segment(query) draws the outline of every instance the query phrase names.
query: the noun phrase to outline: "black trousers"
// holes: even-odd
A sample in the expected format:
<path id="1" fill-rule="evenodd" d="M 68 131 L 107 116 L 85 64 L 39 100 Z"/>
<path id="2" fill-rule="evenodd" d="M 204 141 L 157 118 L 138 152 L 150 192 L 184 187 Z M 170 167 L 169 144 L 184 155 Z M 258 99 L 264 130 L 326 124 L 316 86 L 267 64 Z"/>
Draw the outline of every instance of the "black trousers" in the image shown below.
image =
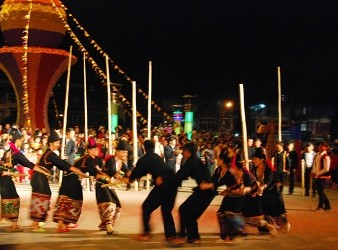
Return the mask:
<path id="1" fill-rule="evenodd" d="M 280 173 L 277 173 L 278 179 L 280 181 L 281 185 L 279 187 L 279 191 L 282 195 L 283 191 L 284 183 L 284 180 L 287 176 L 288 175 L 284 172 Z"/>
<path id="2" fill-rule="evenodd" d="M 199 217 L 200 217 L 210 204 L 215 196 L 214 191 L 206 190 L 202 191 L 197 189 L 193 194 L 189 196 L 185 202 L 181 204 L 179 208 L 180 220 L 180 236 L 187 236 L 188 240 L 192 240 L 201 239 L 198 231 L 198 225 L 197 221 Z"/>
<path id="3" fill-rule="evenodd" d="M 316 188 L 319 198 L 318 208 L 324 208 L 329 209 L 331 208 L 330 203 L 328 198 L 324 192 L 324 191 L 326 180 L 325 178 L 315 178 L 315 182 Z"/>
<path id="4" fill-rule="evenodd" d="M 291 195 L 294 191 L 294 184 L 295 172 L 291 171 L 290 172 L 288 178 L 289 176 L 289 192 Z"/>
<path id="5" fill-rule="evenodd" d="M 167 239 L 177 235 L 174 220 L 171 212 L 174 206 L 177 193 L 177 189 L 176 185 L 172 184 L 168 184 L 166 185 L 156 186 L 152 189 L 142 205 L 143 229 L 145 234 L 149 234 L 151 230 L 149 222 L 151 213 L 159 207 L 161 206 L 161 210 L 164 226 L 165 235 Z"/>
<path id="6" fill-rule="evenodd" d="M 306 168 L 305 171 L 304 175 L 305 185 L 305 194 L 308 195 L 309 195 L 310 187 L 311 177 L 312 179 L 311 174 L 312 168 Z M 316 181 L 313 181 L 312 186 L 312 192 L 315 192 L 316 191 L 315 182 Z"/>

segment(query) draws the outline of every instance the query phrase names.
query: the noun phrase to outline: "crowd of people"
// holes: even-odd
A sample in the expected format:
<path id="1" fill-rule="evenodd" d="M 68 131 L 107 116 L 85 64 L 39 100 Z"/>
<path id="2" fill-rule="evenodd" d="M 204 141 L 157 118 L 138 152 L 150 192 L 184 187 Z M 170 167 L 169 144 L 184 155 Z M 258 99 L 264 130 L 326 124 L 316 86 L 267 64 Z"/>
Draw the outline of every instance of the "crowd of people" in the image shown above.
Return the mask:
<path id="1" fill-rule="evenodd" d="M 44 129 L 33 130 L 7 125 L 1 129 L 0 160 L 1 217 L 12 221 L 11 232 L 19 232 L 23 230 L 17 223 L 20 205 L 20 199 L 16 191 L 15 182 L 31 183 L 32 188 L 31 211 L 32 224 L 30 229 L 35 232 L 46 232 L 41 225 L 46 219 L 50 207 L 51 193 L 49 183 L 59 181 L 59 171 L 62 170 L 63 176 L 52 220 L 57 223 L 58 233 L 68 233 L 70 228 L 75 227 L 81 213 L 83 198 L 83 190 L 88 188 L 95 193 L 100 219 L 98 229 L 106 231 L 109 236 L 118 234 L 115 227 L 120 215 L 122 206 L 118 196 L 114 189 L 117 185 L 126 184 L 126 190 L 130 190 L 130 185 L 144 176 L 151 176 L 151 191 L 142 205 L 143 232 L 135 238 L 140 241 L 149 241 L 151 229 L 149 223 L 151 213 L 161 206 L 165 236 L 169 246 L 180 246 L 186 242 L 198 245 L 202 243 L 198 227 L 198 219 L 208 207 L 217 194 L 224 197 L 217 213 L 220 229 L 220 237 L 219 242 L 232 243 L 247 235 L 246 225 L 257 227 L 260 234 L 269 234 L 274 237 L 281 233 L 288 233 L 291 226 L 288 220 L 283 197 L 283 186 L 287 179 L 289 183 L 288 195 L 293 195 L 296 173 L 299 165 L 303 164 L 305 184 L 305 196 L 318 194 L 319 198 L 318 206 L 314 211 L 331 211 L 330 201 L 324 191 L 326 182 L 330 176 L 336 181 L 335 172 L 331 161 L 330 146 L 326 141 L 315 145 L 307 142 L 302 153 L 295 152 L 294 142 L 276 142 L 273 157 L 267 157 L 266 149 L 259 137 L 248 138 L 247 159 L 240 139 L 229 134 L 219 136 L 209 132 L 194 131 L 190 140 L 184 132 L 177 135 L 171 131 L 163 128 L 155 128 L 151 134 L 151 138 L 147 138 L 148 133 L 144 128 L 137 136 L 137 149 L 133 148 L 133 136 L 130 129 L 124 129 L 119 125 L 111 136 L 112 140 L 112 152 L 110 152 L 108 133 L 104 126 L 89 129 L 87 143 L 84 134 L 78 127 L 68 128 L 65 134 L 65 145 L 61 145 L 62 132 L 58 129 L 48 132 Z M 193 179 L 197 182 L 192 194 L 179 206 L 180 224 L 177 231 L 172 214 L 178 190 L 183 181 L 189 178 Z M 133 159 L 133 150 L 137 150 L 138 159 Z M 64 147 L 64 154 L 60 155 L 60 147 Z"/>

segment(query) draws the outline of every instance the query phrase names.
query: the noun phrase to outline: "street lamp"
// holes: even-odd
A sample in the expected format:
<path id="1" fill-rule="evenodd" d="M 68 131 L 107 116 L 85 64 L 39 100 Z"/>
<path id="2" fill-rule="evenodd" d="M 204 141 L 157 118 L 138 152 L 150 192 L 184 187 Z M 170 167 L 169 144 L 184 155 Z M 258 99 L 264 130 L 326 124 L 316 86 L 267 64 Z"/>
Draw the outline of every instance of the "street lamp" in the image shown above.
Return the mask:
<path id="1" fill-rule="evenodd" d="M 233 110 L 234 104 L 232 100 L 223 100 L 225 101 L 221 101 L 219 105 L 220 109 L 220 117 L 221 115 L 220 124 L 220 128 L 221 132 L 230 131 L 232 131 L 233 127 L 233 123 L 232 119 L 233 118 L 228 115 L 227 114 L 232 112 Z"/>
<path id="2" fill-rule="evenodd" d="M 233 106 L 233 102 L 231 101 L 225 101 L 224 106 L 226 109 L 231 109 Z"/>

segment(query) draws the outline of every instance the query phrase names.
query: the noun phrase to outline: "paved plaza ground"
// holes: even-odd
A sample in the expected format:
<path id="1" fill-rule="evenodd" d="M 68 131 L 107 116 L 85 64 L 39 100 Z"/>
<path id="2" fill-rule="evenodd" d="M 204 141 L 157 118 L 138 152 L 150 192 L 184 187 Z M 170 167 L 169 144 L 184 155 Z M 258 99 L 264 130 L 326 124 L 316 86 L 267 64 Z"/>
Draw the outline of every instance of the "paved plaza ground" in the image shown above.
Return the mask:
<path id="1" fill-rule="evenodd" d="M 153 238 L 148 242 L 139 242 L 133 239 L 141 230 L 141 204 L 150 191 L 142 190 L 137 192 L 132 190 L 128 191 L 122 188 L 117 191 L 123 206 L 121 217 L 116 226 L 119 236 L 108 235 L 103 231 L 96 229 L 100 222 L 95 197 L 95 192 L 84 191 L 84 201 L 82 213 L 78 222 L 79 228 L 71 229 L 71 233 L 57 233 L 57 224 L 53 222 L 50 214 L 44 226 L 48 231 L 44 233 L 36 233 L 30 232 L 29 210 L 31 190 L 29 184 L 18 184 L 17 189 L 21 199 L 21 205 L 19 223 L 24 228 L 23 232 L 12 234 L 9 230 L 10 222 L 4 222 L 0 223 L 0 249 L 22 249 L 29 250 L 52 249 L 162 249 L 170 248 L 164 244 L 163 225 L 160 210 L 156 210 L 151 219 L 153 230 Z M 199 220 L 199 226 L 203 242 L 199 247 L 186 244 L 180 249 L 222 249 L 226 248 L 237 249 L 285 249 L 289 250 L 298 249 L 338 249 L 338 190 L 326 190 L 332 204 L 333 210 L 329 212 L 314 212 L 310 210 L 316 208 L 319 197 L 311 198 L 301 196 L 301 188 L 296 188 L 294 195 L 283 195 L 287 207 L 289 220 L 292 226 L 289 234 L 281 235 L 273 239 L 266 235 L 258 235 L 256 228 L 249 228 L 249 236 L 237 245 L 229 245 L 217 243 L 219 229 L 216 217 L 216 212 L 221 202 L 222 197 L 217 196 L 209 207 Z M 176 223 L 178 220 L 178 206 L 191 194 L 192 180 L 184 182 L 183 188 L 179 190 L 176 205 L 173 211 Z M 58 185 L 52 185 L 52 207 L 56 200 L 58 192 Z"/>

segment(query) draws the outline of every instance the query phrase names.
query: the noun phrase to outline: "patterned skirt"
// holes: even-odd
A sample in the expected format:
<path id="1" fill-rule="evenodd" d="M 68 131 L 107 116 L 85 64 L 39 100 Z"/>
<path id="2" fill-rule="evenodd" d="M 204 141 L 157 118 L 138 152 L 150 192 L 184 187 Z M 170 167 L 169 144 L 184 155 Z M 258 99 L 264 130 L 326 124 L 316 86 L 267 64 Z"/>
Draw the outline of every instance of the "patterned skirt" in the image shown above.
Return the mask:
<path id="1" fill-rule="evenodd" d="M 60 220 L 64 222 L 65 224 L 69 224 L 71 223 L 76 224 L 80 216 L 83 202 L 82 200 L 74 200 L 68 197 L 69 196 L 59 195 L 54 209 L 54 213 L 53 220 L 54 222 L 58 222 Z"/>
<path id="2" fill-rule="evenodd" d="M 18 220 L 20 204 L 20 198 L 13 198 L 11 199 L 2 199 L 1 202 L 1 213 L 2 217 L 8 219 L 12 221 L 16 221 Z"/>
<path id="3" fill-rule="evenodd" d="M 241 236 L 246 235 L 244 219 L 241 213 L 235 213 L 227 211 L 223 212 L 218 212 L 217 215 L 218 220 L 220 228 L 220 238 L 224 240 L 229 236 L 231 240 L 232 239 L 239 235 Z"/>
<path id="4" fill-rule="evenodd" d="M 50 205 L 51 195 L 36 193 L 32 193 L 31 214 L 31 219 L 34 221 L 43 222 L 46 220 Z"/>
<path id="5" fill-rule="evenodd" d="M 114 226 L 118 220 L 121 212 L 121 208 L 115 206 L 117 205 L 111 202 L 105 202 L 98 204 L 98 206 L 99 214 L 101 219 L 101 223 L 99 227 L 104 227 L 108 224 L 112 224 Z"/>
<path id="6" fill-rule="evenodd" d="M 262 215 L 260 216 L 255 216 L 249 217 L 245 217 L 245 223 L 250 226 L 255 227 L 264 227 L 268 221 L 264 220 L 264 216 Z"/>

